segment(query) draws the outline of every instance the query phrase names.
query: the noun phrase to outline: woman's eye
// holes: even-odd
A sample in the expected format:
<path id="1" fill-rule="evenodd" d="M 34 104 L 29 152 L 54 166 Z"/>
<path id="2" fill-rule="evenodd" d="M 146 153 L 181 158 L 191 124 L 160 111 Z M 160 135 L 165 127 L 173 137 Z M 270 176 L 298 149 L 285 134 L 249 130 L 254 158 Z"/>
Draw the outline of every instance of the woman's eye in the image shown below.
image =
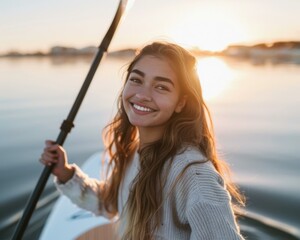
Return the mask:
<path id="1" fill-rule="evenodd" d="M 134 78 L 133 78 L 128 79 L 132 82 L 136 83 L 140 83 L 142 81 L 140 79 Z"/>
<path id="2" fill-rule="evenodd" d="M 156 88 L 160 90 L 169 91 L 170 91 L 169 88 L 163 85 L 158 85 Z"/>

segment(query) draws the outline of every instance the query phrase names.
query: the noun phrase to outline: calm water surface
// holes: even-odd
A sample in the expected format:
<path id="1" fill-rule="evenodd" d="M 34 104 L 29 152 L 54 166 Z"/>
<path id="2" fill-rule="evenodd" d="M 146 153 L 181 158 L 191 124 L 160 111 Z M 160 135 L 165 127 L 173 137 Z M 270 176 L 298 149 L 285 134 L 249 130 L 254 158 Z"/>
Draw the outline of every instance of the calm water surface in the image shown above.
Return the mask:
<path id="1" fill-rule="evenodd" d="M 300 123 L 300 96 L 300 65 L 289 63 L 276 64 L 267 62 L 251 63 L 245 60 L 206 57 L 199 59 L 198 67 L 205 97 L 212 112 L 219 151 L 221 155 L 230 165 L 234 173 L 233 177 L 247 197 L 247 216 L 240 219 L 241 229 L 249 239 L 300 239 Z M 91 59 L 45 58 L 26 58 L 4 59 L 0 60 L 0 137 L 1 164 L 0 171 L 0 239 L 10 239 L 12 232 L 29 196 L 35 185 L 43 168 L 38 162 L 45 139 L 56 139 L 61 122 L 65 119 L 90 66 Z M 98 69 L 87 95 L 75 120 L 75 126 L 65 144 L 70 161 L 81 164 L 93 153 L 102 149 L 101 130 L 114 114 L 116 100 L 122 81 L 125 66 L 129 59 L 106 58 Z M 34 215 L 26 232 L 26 239 L 37 239 L 46 218 L 58 194 L 53 187 L 51 179 L 38 205 L 38 209 Z"/>

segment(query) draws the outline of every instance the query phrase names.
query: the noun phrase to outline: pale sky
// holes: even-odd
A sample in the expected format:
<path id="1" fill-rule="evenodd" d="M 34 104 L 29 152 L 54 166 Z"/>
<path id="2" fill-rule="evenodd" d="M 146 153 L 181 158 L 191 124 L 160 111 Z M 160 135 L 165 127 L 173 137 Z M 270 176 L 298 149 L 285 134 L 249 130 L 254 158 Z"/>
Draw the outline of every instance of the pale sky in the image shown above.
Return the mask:
<path id="1" fill-rule="evenodd" d="M 127 47 L 137 47 L 155 40 L 170 40 L 189 47 L 196 46 L 203 49 L 212 50 L 220 50 L 230 44 L 252 44 L 262 42 L 271 42 L 283 40 L 300 40 L 300 0 L 136 0 L 118 28 L 110 47 L 111 50 Z M 90 45 L 99 45 L 115 13 L 119 0 L 25 0 L 0 0 L 0 53 L 15 50 L 23 52 L 28 52 L 37 50 L 46 51 L 52 46 L 57 45 L 71 46 L 80 48 Z"/>

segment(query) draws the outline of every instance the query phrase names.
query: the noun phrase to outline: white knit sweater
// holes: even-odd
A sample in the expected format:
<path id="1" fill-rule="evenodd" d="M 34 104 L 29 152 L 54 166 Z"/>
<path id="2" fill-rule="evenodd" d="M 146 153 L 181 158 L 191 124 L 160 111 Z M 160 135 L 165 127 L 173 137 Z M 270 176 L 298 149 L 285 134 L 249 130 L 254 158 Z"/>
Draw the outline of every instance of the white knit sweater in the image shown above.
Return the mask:
<path id="1" fill-rule="evenodd" d="M 195 161 L 204 161 L 204 157 L 197 149 L 189 148 L 174 158 L 173 162 L 166 172 L 168 174 L 166 183 L 163 193 L 162 225 L 155 231 L 155 239 L 176 240 L 232 240 L 243 239 L 239 232 L 239 229 L 234 218 L 230 196 L 227 190 L 225 189 L 223 180 L 209 161 L 189 166 L 183 175 L 172 190 L 173 184 L 177 177 L 188 164 Z M 66 183 L 62 184 L 55 180 L 56 185 L 60 192 L 70 198 L 73 203 L 98 215 L 103 215 L 109 218 L 111 217 L 104 209 L 101 199 L 101 186 L 105 183 L 95 179 L 90 178 L 75 165 L 76 170 L 73 178 Z M 132 181 L 138 172 L 139 168 L 139 155 L 136 153 L 133 160 L 128 168 L 125 176 L 120 186 L 118 200 L 118 208 L 119 214 L 122 214 L 125 205 L 127 201 Z M 122 228 L 120 231 L 122 235 Z"/>

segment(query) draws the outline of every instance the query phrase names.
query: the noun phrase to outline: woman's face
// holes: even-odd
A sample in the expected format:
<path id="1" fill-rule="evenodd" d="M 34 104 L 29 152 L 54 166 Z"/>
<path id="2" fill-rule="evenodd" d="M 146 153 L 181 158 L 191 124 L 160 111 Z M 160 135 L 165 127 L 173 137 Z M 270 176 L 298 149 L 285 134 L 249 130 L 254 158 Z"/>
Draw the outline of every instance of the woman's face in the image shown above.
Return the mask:
<path id="1" fill-rule="evenodd" d="M 163 130 L 167 122 L 174 112 L 180 112 L 185 104 L 185 98 L 180 97 L 179 81 L 175 73 L 166 60 L 149 55 L 146 55 L 141 58 L 133 67 L 125 84 L 122 96 L 122 101 L 130 123 L 138 128 L 140 132 L 142 131 L 162 133 Z"/>

